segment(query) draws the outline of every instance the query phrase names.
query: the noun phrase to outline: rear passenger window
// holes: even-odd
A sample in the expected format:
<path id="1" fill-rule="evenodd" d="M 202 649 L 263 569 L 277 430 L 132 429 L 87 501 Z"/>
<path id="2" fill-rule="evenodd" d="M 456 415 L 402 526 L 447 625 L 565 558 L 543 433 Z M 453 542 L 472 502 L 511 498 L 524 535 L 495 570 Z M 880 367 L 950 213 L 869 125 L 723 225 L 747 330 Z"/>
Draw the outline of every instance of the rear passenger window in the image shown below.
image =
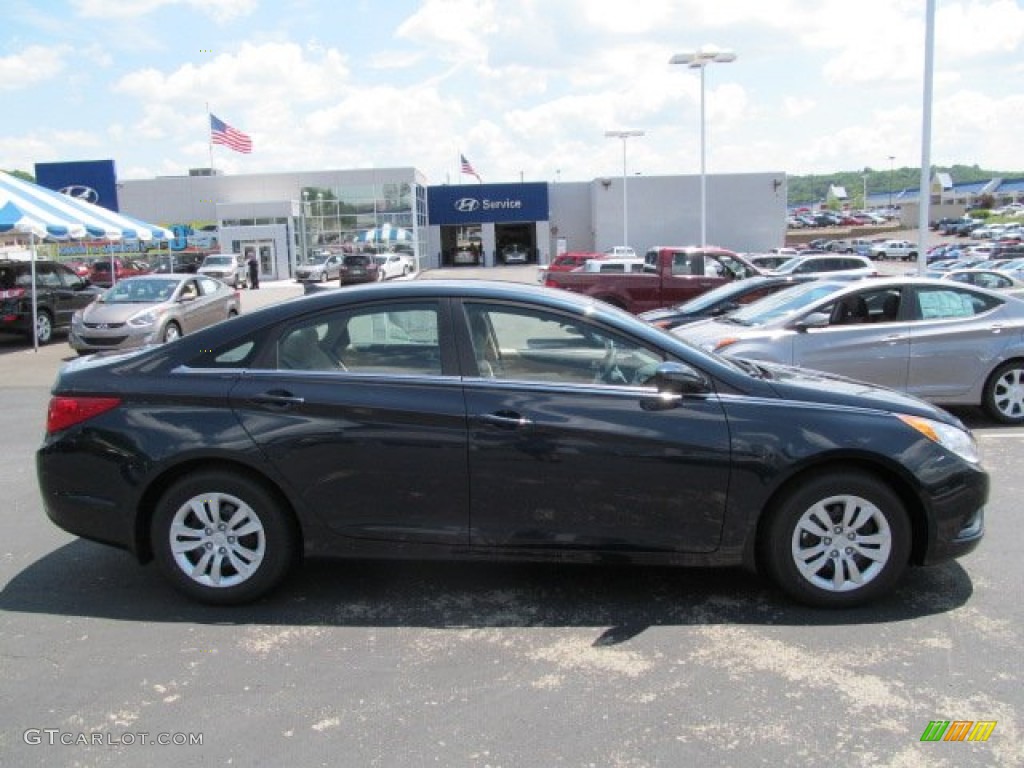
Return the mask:
<path id="1" fill-rule="evenodd" d="M 971 292 L 940 288 L 918 290 L 918 302 L 921 320 L 948 319 L 970 317 L 984 312 L 997 306 L 999 302 L 996 298 L 984 296 Z"/>
<path id="2" fill-rule="evenodd" d="M 281 335 L 277 350 L 278 369 L 421 375 L 441 375 L 441 362 L 437 305 L 432 303 L 391 305 L 386 308 L 368 307 L 329 314 L 291 328 Z"/>

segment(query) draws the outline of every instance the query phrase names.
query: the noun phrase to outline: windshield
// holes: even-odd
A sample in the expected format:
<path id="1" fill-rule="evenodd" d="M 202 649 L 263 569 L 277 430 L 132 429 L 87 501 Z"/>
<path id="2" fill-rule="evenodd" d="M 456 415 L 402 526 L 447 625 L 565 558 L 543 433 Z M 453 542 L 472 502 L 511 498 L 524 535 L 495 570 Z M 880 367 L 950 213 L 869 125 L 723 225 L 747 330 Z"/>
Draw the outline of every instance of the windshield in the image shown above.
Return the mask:
<path id="1" fill-rule="evenodd" d="M 739 293 L 746 291 L 750 284 L 745 280 L 742 280 L 723 284 L 675 307 L 680 311 L 691 313 L 700 312 Z M 747 280 L 752 280 L 755 278 L 748 278 Z"/>
<path id="2" fill-rule="evenodd" d="M 208 256 L 204 262 L 204 266 L 231 266 L 234 262 L 234 257 L 230 256 Z"/>
<path id="3" fill-rule="evenodd" d="M 780 274 L 789 274 L 794 272 L 805 261 L 804 257 L 796 256 L 785 261 L 774 269 L 773 272 Z"/>
<path id="4" fill-rule="evenodd" d="M 101 298 L 102 303 L 111 304 L 155 303 L 169 300 L 181 281 L 169 280 L 143 279 L 141 280 L 125 280 L 118 283 L 103 294 Z"/>
<path id="5" fill-rule="evenodd" d="M 841 288 L 849 286 L 849 282 L 823 281 L 814 281 L 809 283 L 798 285 L 785 289 L 735 311 L 726 317 L 726 321 L 745 325 L 758 326 L 795 314 L 811 304 L 833 293 Z"/>
<path id="6" fill-rule="evenodd" d="M 363 255 L 351 255 L 345 257 L 344 262 L 346 266 L 367 266 L 370 262 L 370 257 Z"/>
<path id="7" fill-rule="evenodd" d="M 306 263 L 311 266 L 322 265 L 330 258 L 331 254 L 329 253 L 321 253 L 319 254 L 312 254 L 307 257 Z"/>

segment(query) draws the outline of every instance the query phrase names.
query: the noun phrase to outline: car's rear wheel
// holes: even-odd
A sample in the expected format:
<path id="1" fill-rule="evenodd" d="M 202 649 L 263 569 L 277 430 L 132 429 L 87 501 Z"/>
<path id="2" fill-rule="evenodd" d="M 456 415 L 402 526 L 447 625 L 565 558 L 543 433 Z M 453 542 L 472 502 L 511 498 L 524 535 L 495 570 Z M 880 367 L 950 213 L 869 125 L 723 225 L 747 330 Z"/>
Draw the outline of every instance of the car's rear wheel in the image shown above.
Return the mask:
<path id="1" fill-rule="evenodd" d="M 851 607 L 871 600 L 890 590 L 901 576 L 909 560 L 911 529 L 907 513 L 902 501 L 889 487 L 870 475 L 850 468 L 821 473 L 802 480 L 780 498 L 770 511 L 761 537 L 761 561 L 777 584 L 794 599 L 809 605 L 830 608 Z"/>
<path id="2" fill-rule="evenodd" d="M 44 310 L 38 310 L 35 327 L 36 329 L 36 340 L 39 345 L 47 344 L 52 340 L 53 332 L 53 321 L 49 313 Z"/>
<path id="3" fill-rule="evenodd" d="M 985 411 L 994 419 L 1002 423 L 1013 424 L 1024 423 L 1024 361 L 1015 360 L 1004 364 L 993 372 L 985 386 L 982 405 Z"/>
<path id="4" fill-rule="evenodd" d="M 164 342 L 170 342 L 181 337 L 182 333 L 180 327 L 174 322 L 170 322 L 165 328 L 162 337 Z"/>
<path id="5" fill-rule="evenodd" d="M 263 595 L 281 582 L 296 559 L 297 541 L 294 525 L 278 500 L 256 481 L 239 474 L 223 471 L 207 471 L 188 476 L 169 488 L 157 505 L 152 524 L 151 541 L 155 558 L 162 572 L 177 589 L 194 599 L 213 604 L 234 604 L 248 602 Z"/>

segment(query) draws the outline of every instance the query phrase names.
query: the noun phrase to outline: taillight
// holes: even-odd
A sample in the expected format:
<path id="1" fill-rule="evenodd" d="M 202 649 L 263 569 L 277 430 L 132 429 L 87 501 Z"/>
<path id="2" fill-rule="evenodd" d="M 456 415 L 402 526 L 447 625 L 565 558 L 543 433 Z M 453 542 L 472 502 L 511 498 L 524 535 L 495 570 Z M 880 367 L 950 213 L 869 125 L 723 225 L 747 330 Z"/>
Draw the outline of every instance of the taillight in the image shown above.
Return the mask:
<path id="1" fill-rule="evenodd" d="M 121 399 L 114 397 L 56 396 L 51 398 L 48 408 L 46 430 L 48 435 L 63 430 L 106 412 L 116 407 L 121 403 Z"/>

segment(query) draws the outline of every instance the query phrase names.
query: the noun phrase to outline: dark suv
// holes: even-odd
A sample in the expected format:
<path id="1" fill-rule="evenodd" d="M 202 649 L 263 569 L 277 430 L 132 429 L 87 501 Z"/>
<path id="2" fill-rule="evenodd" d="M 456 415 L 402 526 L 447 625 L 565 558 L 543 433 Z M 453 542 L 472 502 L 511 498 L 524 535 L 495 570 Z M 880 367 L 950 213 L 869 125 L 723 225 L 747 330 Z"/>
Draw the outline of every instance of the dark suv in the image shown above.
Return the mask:
<path id="1" fill-rule="evenodd" d="M 51 340 L 54 331 L 69 329 L 74 312 L 92 302 L 101 291 L 65 265 L 51 261 L 37 260 L 35 264 L 37 289 L 36 336 L 38 343 L 45 344 Z M 0 260 L 0 332 L 21 334 L 32 340 L 32 307 L 31 272 L 32 266 L 31 261 Z"/>

